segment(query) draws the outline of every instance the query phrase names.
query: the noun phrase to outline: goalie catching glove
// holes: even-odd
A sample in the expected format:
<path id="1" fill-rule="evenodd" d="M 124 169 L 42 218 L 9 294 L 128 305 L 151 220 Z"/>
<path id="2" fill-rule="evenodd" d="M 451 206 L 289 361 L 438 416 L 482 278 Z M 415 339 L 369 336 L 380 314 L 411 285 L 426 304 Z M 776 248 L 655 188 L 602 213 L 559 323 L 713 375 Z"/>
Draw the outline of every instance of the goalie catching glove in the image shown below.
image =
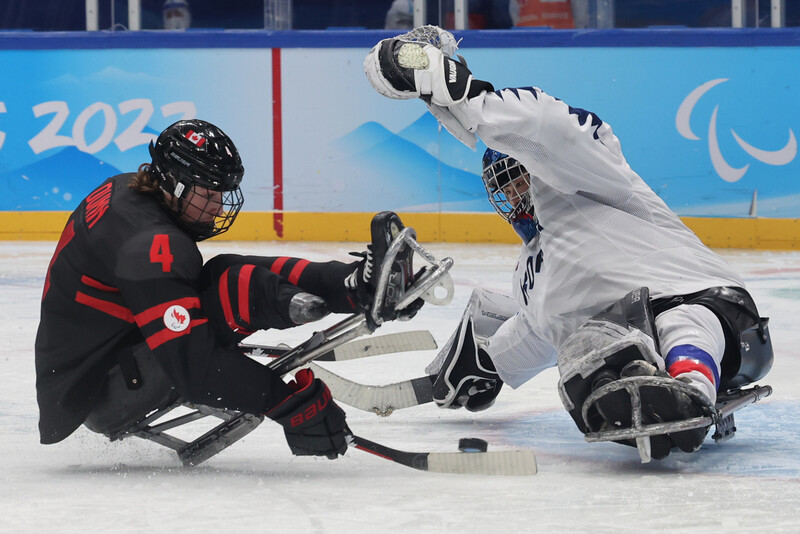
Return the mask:
<path id="1" fill-rule="evenodd" d="M 423 26 L 394 38 L 382 40 L 372 49 L 365 59 L 364 68 L 367 78 L 374 89 L 384 96 L 395 99 L 410 99 L 419 97 L 426 102 L 430 111 L 449 132 L 466 145 L 474 149 L 477 143 L 476 134 L 455 115 L 452 107 L 485 91 L 495 91 L 490 83 L 474 79 L 462 57 L 458 55 L 460 62 L 450 57 L 457 48 L 456 40 L 449 32 L 434 26 Z"/>
<path id="2" fill-rule="evenodd" d="M 295 374 L 295 380 L 287 384 L 293 392 L 279 404 L 267 412 L 267 416 L 283 426 L 287 442 L 292 453 L 298 456 L 316 455 L 334 459 L 346 452 L 347 448 L 346 434 L 350 432 L 346 424 L 345 413 L 333 400 L 329 388 L 320 380 L 315 378 L 313 372 L 308 369 L 302 369 Z"/>
<path id="3" fill-rule="evenodd" d="M 484 90 L 493 90 L 491 84 L 474 79 L 465 63 L 446 56 L 439 48 L 431 44 L 405 40 L 401 37 L 381 40 L 371 51 L 365 59 L 364 69 L 370 83 L 378 92 L 387 97 L 395 99 L 408 99 L 420 97 L 427 103 L 443 107 L 459 103 L 465 99 L 479 94 Z"/>

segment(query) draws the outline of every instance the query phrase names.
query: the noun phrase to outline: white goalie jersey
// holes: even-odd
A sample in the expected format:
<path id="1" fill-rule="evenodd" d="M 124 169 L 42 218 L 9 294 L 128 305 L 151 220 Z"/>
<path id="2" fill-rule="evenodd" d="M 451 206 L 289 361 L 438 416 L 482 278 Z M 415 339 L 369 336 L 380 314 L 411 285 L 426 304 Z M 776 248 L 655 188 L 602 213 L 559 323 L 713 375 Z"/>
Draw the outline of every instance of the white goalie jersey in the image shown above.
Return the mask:
<path id="1" fill-rule="evenodd" d="M 520 88 L 484 93 L 449 108 L 465 128 L 477 134 L 489 147 L 519 160 L 530 173 L 530 192 L 541 229 L 539 234 L 522 248 L 514 276 L 513 294 L 522 311 L 503 325 L 487 346 L 502 378 L 514 388 L 555 361 L 556 350 L 575 329 L 603 309 L 638 287 L 647 286 L 653 298 L 691 293 L 714 286 L 743 286 L 743 282 L 723 259 L 704 245 L 627 164 L 612 128 L 591 113 L 571 107 L 536 88 Z M 520 347 L 521 339 L 530 347 Z"/>

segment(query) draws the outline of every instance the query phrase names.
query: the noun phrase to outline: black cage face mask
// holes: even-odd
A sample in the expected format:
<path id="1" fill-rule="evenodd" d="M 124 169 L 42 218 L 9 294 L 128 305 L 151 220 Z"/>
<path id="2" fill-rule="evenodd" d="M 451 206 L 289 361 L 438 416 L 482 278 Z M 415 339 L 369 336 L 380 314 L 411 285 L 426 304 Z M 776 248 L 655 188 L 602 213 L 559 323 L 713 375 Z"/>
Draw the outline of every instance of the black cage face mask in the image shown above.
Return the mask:
<path id="1" fill-rule="evenodd" d="M 168 207 L 175 215 L 178 224 L 198 241 L 221 234 L 230 228 L 244 203 L 240 185 L 244 172 L 238 152 L 230 139 L 218 127 L 197 119 L 177 122 L 162 132 L 156 143 L 149 146 L 152 159 L 151 171 L 158 177 Z"/>
<path id="2" fill-rule="evenodd" d="M 239 187 L 231 191 L 215 191 L 197 185 L 190 188 L 184 188 L 180 197 L 175 197 L 175 211 L 177 221 L 197 242 L 226 232 L 232 225 L 241 209 L 244 199 Z M 180 185 L 176 190 L 180 189 Z"/>
<path id="3" fill-rule="evenodd" d="M 520 214 L 529 210 L 531 206 L 529 187 L 530 181 L 528 172 L 520 163 L 512 158 L 506 157 L 495 162 L 484 169 L 482 177 L 490 202 L 500 216 L 507 221 L 511 222 Z"/>

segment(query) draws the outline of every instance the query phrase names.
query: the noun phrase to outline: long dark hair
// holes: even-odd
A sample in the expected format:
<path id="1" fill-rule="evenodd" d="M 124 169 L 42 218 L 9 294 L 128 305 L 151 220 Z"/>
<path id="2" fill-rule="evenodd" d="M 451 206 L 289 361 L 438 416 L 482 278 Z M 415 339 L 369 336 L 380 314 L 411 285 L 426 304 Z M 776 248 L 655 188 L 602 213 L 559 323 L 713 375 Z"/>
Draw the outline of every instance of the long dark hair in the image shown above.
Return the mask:
<path id="1" fill-rule="evenodd" d="M 159 189 L 159 181 L 150 171 L 150 163 L 142 163 L 139 167 L 136 173 L 127 186 L 138 192 L 146 194 L 155 194 Z"/>

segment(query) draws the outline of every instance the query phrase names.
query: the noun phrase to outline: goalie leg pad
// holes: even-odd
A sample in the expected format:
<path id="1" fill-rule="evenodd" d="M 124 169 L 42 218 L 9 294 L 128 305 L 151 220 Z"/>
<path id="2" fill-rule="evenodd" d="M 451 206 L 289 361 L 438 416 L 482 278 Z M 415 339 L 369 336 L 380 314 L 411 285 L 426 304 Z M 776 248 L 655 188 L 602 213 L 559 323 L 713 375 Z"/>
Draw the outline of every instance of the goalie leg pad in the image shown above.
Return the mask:
<path id="1" fill-rule="evenodd" d="M 474 289 L 462 316 L 460 325 L 431 363 L 424 369 L 428 374 L 433 375 L 440 372 L 453 344 L 457 342 L 457 338 L 462 330 L 463 326 L 468 320 L 472 321 L 474 337 L 478 347 L 485 350 L 488 338 L 495 334 L 502 324 L 519 311 L 519 306 L 514 299 L 505 295 L 481 289 Z"/>
<path id="2" fill-rule="evenodd" d="M 590 431 L 581 413 L 584 402 L 593 390 L 593 385 L 603 371 L 609 371 L 618 377 L 625 366 L 634 360 L 643 360 L 660 370 L 664 370 L 664 361 L 658 352 L 653 317 L 649 304 L 649 290 L 643 287 L 628 294 L 622 299 L 588 321 L 567 338 L 559 349 L 558 364 L 560 377 L 559 390 L 562 402 L 581 431 L 585 433 Z M 594 407 L 589 414 L 589 426 L 598 429 L 605 419 Z"/>

